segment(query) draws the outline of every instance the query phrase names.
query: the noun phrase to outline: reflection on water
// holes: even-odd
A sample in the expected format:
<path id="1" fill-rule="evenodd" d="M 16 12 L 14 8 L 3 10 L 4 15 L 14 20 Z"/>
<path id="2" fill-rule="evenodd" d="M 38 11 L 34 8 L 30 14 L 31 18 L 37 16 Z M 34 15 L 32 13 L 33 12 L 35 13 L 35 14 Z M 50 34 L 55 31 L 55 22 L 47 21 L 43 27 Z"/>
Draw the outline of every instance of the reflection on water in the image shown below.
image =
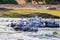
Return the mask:
<path id="1" fill-rule="evenodd" d="M 25 32 L 21 33 L 14 34 L 4 33 L 0 33 L 0 39 L 5 40 L 40 40 L 41 39 L 46 40 L 44 39 L 48 40 L 46 39 L 51 40 L 59 40 L 60 39 L 60 35 L 50 34 L 46 33 L 48 34 L 41 34 L 37 33 L 33 34 L 29 33 L 31 34 L 27 33 L 23 33 Z"/>
<path id="2" fill-rule="evenodd" d="M 0 27 L 0 40 L 60 40 L 60 35 L 59 34 L 56 35 L 56 34 L 53 34 L 53 32 L 57 31 L 57 32 L 60 32 L 60 28 L 54 28 L 53 30 L 52 28 L 40 28 L 38 32 L 35 33 L 35 32 L 20 32 L 20 33 L 17 33 L 16 31 L 13 30 L 10 30 L 11 28 L 10 27 L 8 28 L 8 27 Z M 2 33 L 2 32 L 7 32 L 7 33 Z M 8 32 L 12 32 L 12 33 L 8 33 Z M 14 32 L 14 33 L 13 33 Z"/>
<path id="3" fill-rule="evenodd" d="M 29 36 L 41 39 L 46 38 L 46 39 L 53 38 L 59 38 L 53 34 L 49 35 L 49 34 L 42 35 L 44 34 L 39 34 L 41 35 L 29 35 Z"/>

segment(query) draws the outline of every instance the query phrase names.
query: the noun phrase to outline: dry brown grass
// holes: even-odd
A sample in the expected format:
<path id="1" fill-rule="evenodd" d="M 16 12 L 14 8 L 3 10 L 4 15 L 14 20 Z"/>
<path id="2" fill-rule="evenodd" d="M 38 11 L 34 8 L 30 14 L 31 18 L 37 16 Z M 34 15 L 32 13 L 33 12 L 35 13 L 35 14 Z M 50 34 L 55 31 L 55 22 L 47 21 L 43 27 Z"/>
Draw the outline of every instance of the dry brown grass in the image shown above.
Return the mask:
<path id="1" fill-rule="evenodd" d="M 23 14 L 35 13 L 39 12 L 40 13 L 46 13 L 56 16 L 60 17 L 60 11 L 54 10 L 34 10 L 26 9 L 23 9 L 19 10 L 11 10 L 10 12 Z"/>

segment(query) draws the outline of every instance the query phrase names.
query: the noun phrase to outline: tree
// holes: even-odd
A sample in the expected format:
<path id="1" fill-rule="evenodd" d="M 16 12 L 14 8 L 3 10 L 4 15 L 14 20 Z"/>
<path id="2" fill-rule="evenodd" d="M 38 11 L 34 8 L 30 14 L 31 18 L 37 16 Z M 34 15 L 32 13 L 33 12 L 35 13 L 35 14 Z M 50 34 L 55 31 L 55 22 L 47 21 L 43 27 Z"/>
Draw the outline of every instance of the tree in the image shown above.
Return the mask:
<path id="1" fill-rule="evenodd" d="M 45 0 L 46 4 L 60 4 L 60 0 Z"/>
<path id="2" fill-rule="evenodd" d="M 0 4 L 17 4 L 16 0 L 0 0 Z"/>
<path id="3" fill-rule="evenodd" d="M 33 1 L 31 0 L 26 0 L 26 2 L 30 3 L 31 2 Z"/>
<path id="4" fill-rule="evenodd" d="M 2 2 L 2 0 L 0 0 L 0 5 Z"/>
<path id="5" fill-rule="evenodd" d="M 37 2 L 40 0 L 35 0 Z"/>
<path id="6" fill-rule="evenodd" d="M 8 0 L 2 0 L 2 4 L 4 4 L 8 3 Z"/>
<path id="7" fill-rule="evenodd" d="M 60 0 L 54 0 L 58 3 L 56 4 L 60 4 Z"/>
<path id="8" fill-rule="evenodd" d="M 17 1 L 15 0 L 8 0 L 8 3 L 15 4 L 17 4 Z"/>

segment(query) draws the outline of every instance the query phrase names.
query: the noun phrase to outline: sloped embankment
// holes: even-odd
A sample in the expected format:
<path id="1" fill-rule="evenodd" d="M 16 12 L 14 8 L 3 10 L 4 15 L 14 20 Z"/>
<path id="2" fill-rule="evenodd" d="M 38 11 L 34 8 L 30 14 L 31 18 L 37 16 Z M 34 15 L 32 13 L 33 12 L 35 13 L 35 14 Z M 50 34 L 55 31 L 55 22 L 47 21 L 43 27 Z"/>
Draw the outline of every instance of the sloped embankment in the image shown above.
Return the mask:
<path id="1" fill-rule="evenodd" d="M 17 18 L 24 17 L 29 17 L 38 16 L 44 18 L 59 18 L 60 20 L 60 12 L 59 11 L 55 11 L 45 10 L 37 10 L 25 9 L 16 10 L 10 9 L 1 8 L 0 11 L 0 17 L 10 17 L 15 18 L 19 17 Z"/>
<path id="2" fill-rule="evenodd" d="M 21 14 L 17 13 L 7 12 L 0 12 L 0 17 L 7 17 L 18 18 L 22 17 L 23 19 L 23 17 L 26 18 L 37 16 L 44 18 L 56 18 L 60 19 L 60 17 L 56 16 L 46 13 L 31 13 L 27 14 L 19 13 Z"/>

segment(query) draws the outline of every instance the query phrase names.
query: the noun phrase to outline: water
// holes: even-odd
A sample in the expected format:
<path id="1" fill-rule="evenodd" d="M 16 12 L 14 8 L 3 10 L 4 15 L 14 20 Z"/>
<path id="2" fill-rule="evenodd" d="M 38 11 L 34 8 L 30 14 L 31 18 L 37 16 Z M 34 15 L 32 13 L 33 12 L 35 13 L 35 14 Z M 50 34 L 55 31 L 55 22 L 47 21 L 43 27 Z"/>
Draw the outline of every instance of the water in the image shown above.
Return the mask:
<path id="1" fill-rule="evenodd" d="M 0 40 L 60 40 L 60 34 L 53 34 L 53 32 L 57 31 L 55 32 L 60 32 L 60 28 L 41 28 L 37 29 L 40 31 L 36 32 L 24 32 L 20 31 L 18 32 L 14 31 L 11 27 L 7 27 L 6 25 L 11 23 L 9 22 L 0 22 Z M 57 24 L 58 22 L 60 26 L 60 19 L 55 21 L 57 21 Z M 15 18 L 15 20 L 16 20 L 16 19 Z M 47 18 L 47 20 L 48 20 L 48 19 Z M 3 25 L 3 26 L 2 27 L 2 25 Z"/>
<path id="2" fill-rule="evenodd" d="M 24 33 L 24 34 L 22 33 L 22 34 L 21 33 L 17 33 L 17 34 L 8 34 L 8 33 L 5 33 L 5 34 L 4 33 L 3 34 L 0 34 L 0 39 L 2 39 L 2 40 L 59 40 L 60 39 L 60 37 L 58 37 L 58 35 L 53 35 L 53 34 L 38 34 L 38 33 L 34 35 L 28 35 Z M 22 34 L 23 34 L 23 35 Z"/>
<path id="3" fill-rule="evenodd" d="M 22 32 L 21 30 L 20 32 L 16 32 L 16 31 L 12 30 L 12 28 L 8 27 L 5 26 L 5 27 L 3 26 L 1 27 L 1 29 L 0 29 L 0 40 L 60 40 L 60 34 L 57 34 L 57 35 L 53 34 L 54 31 L 60 32 L 60 28 L 54 28 L 52 29 L 52 28 L 39 28 L 39 31 L 35 33 L 35 32 Z M 3 28 L 4 27 L 4 28 Z M 2 30 L 3 29 L 3 30 Z"/>

